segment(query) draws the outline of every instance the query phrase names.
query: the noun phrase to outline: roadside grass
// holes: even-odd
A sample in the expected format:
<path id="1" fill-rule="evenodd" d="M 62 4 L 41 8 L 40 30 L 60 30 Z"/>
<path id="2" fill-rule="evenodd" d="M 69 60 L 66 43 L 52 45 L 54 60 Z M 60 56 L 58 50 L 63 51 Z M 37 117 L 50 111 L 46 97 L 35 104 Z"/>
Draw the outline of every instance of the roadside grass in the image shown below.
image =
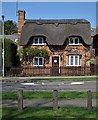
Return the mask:
<path id="1" fill-rule="evenodd" d="M 57 81 L 61 80 L 60 81 L 64 80 L 67 81 L 65 80 L 76 81 L 87 81 L 85 80 L 90 81 L 94 81 L 98 78 L 94 77 L 90 77 L 76 78 L 71 77 L 67 78 L 33 78 L 32 77 L 31 82 L 42 81 Z"/>
<path id="2" fill-rule="evenodd" d="M 31 99 L 35 98 L 39 99 L 44 98 L 52 98 L 53 96 L 53 92 L 51 91 L 45 92 L 47 91 L 24 91 L 23 94 L 23 98 L 26 99 Z M 85 92 L 68 92 L 60 91 L 58 94 L 59 98 L 67 98 L 65 99 L 72 98 L 72 99 L 79 98 L 87 98 L 87 93 Z M 17 92 L 2 92 L 2 98 L 3 100 L 8 99 L 16 100 L 18 97 L 17 96 Z M 92 98 L 95 98 L 96 100 L 96 92 L 92 92 Z"/>
<path id="3" fill-rule="evenodd" d="M 93 108 L 92 111 L 88 111 L 87 108 L 83 107 L 62 107 L 55 111 L 54 111 L 52 107 L 39 107 L 25 108 L 21 111 L 19 111 L 17 107 L 3 107 L 2 112 L 2 120 L 94 120 L 98 120 L 98 119 L 96 119 L 96 108 Z"/>

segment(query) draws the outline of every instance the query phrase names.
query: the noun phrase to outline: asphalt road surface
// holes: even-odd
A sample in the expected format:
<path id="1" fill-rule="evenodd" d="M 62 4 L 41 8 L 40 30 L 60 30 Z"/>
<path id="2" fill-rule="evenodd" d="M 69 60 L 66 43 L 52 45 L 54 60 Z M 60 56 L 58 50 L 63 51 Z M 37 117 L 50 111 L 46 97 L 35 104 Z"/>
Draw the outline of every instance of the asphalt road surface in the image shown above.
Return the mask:
<path id="1" fill-rule="evenodd" d="M 92 91 L 96 91 L 96 81 L 77 81 L 79 82 L 71 81 L 50 81 L 52 82 L 48 81 L 44 81 L 32 82 L 32 83 L 30 82 L 26 83 L 28 82 L 24 82 L 20 81 L 22 82 L 18 81 L 20 82 L 1 82 L 0 84 L 0 88 L 3 88 L 1 89 L 0 90 L 1 91 L 16 91 L 20 88 L 21 88 L 26 91 L 26 90 L 41 91 L 54 91 L 52 90 L 56 89 L 60 91 L 86 91 L 90 90 Z"/>

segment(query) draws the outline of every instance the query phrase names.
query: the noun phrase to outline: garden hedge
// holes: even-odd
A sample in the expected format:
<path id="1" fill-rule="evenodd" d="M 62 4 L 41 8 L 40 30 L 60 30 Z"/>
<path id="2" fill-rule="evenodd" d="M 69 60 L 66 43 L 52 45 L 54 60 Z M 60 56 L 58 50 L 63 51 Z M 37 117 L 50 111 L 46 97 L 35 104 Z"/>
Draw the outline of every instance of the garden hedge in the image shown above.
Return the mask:
<path id="1" fill-rule="evenodd" d="M 5 67 L 12 67 L 17 65 L 17 55 L 16 57 L 17 53 L 17 46 L 13 41 L 9 39 L 5 39 L 4 45 L 5 57 Z"/>

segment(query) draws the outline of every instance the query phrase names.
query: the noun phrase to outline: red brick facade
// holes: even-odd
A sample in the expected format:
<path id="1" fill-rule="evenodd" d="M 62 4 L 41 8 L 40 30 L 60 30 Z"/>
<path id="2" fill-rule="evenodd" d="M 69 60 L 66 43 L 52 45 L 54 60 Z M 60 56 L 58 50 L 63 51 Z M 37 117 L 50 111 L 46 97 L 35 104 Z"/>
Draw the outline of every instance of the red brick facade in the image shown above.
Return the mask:
<path id="1" fill-rule="evenodd" d="M 50 62 L 44 65 L 47 67 L 52 66 L 51 58 L 52 59 L 51 57 L 54 56 L 59 56 L 60 58 L 60 66 L 66 66 L 67 62 L 66 59 L 67 61 L 66 57 L 69 51 L 72 51 L 74 49 L 78 50 L 79 54 L 80 52 L 81 58 L 80 63 L 81 67 L 84 67 L 85 64 L 86 67 L 90 67 L 90 48 L 88 47 L 89 48 L 85 47 L 81 42 L 80 45 L 76 46 L 78 45 L 74 46 L 76 45 L 71 46 L 73 45 L 68 46 L 70 45 L 64 47 L 63 51 L 57 52 L 52 52 L 47 45 L 43 46 L 39 46 L 39 48 L 44 48 L 48 51 L 50 56 L 49 61 Z M 33 48 L 37 46 L 32 46 Z"/>

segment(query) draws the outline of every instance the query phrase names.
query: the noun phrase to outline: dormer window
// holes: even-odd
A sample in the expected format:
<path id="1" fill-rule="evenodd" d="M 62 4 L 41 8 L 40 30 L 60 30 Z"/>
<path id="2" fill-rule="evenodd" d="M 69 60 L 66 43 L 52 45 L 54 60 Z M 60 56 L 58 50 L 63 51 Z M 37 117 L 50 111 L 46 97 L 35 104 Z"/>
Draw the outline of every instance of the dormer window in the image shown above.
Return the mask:
<path id="1" fill-rule="evenodd" d="M 33 40 L 33 45 L 45 45 L 44 38 L 42 37 L 34 37 Z"/>
<path id="2" fill-rule="evenodd" d="M 68 45 L 79 45 L 79 38 L 77 37 L 69 37 L 68 41 Z"/>

